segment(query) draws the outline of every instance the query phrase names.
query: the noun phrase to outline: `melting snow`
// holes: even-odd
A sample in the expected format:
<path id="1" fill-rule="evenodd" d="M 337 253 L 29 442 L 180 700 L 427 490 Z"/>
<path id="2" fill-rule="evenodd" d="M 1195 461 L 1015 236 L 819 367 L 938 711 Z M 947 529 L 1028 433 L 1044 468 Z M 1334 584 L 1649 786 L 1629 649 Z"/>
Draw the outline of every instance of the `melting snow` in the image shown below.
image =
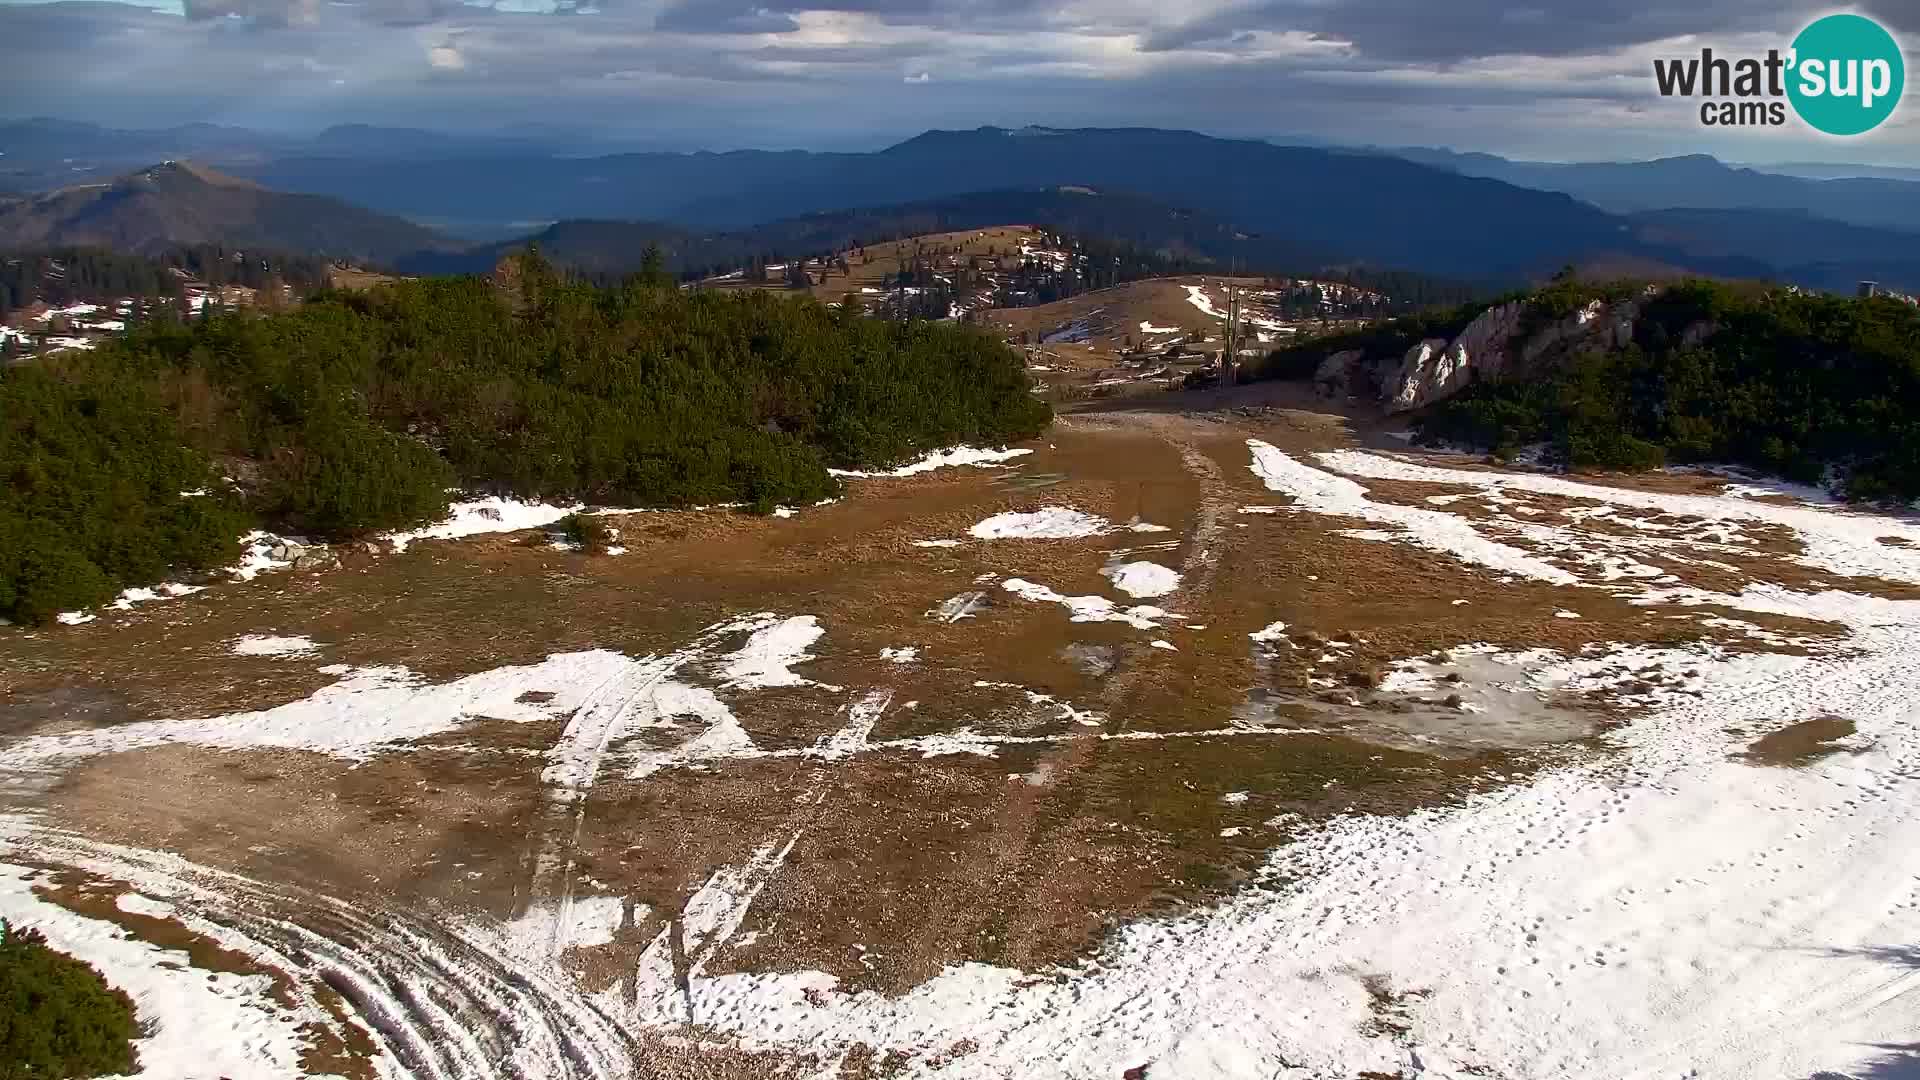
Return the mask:
<path id="1" fill-rule="evenodd" d="M 473 501 L 453 503 L 449 518 L 441 523 L 420 529 L 389 534 L 385 537 L 396 552 L 403 551 L 414 541 L 426 539 L 451 539 L 480 534 L 510 532 L 547 526 L 579 510 L 579 506 L 564 507 L 535 502 L 525 502 L 498 496 Z"/>
<path id="2" fill-rule="evenodd" d="M 507 922 L 503 929 L 517 954 L 528 959 L 541 960 L 549 959 L 571 948 L 595 948 L 612 943 L 622 924 L 625 901 L 615 896 L 572 897 L 541 901 L 532 905 L 521 915 Z M 635 922 L 646 918 L 646 905 L 638 905 Z"/>
<path id="3" fill-rule="evenodd" d="M 306 636 L 282 636 L 248 635 L 235 640 L 229 649 L 232 654 L 246 656 L 282 656 L 305 655 L 317 651 L 321 646 Z"/>
<path id="4" fill-rule="evenodd" d="M 959 466 L 990 467 L 1032 453 L 1032 449 L 1018 448 L 982 449 L 962 445 L 932 452 L 916 461 L 892 470 L 875 472 L 844 470 L 828 470 L 832 475 L 849 478 L 906 477 L 941 468 Z"/>
<path id="5" fill-rule="evenodd" d="M 993 516 L 973 526 L 970 531 L 972 536 L 982 539 L 1024 538 L 1029 539 L 1063 539 L 1093 536 L 1106 532 L 1110 525 L 1105 519 L 1076 509 L 1054 506 L 1031 512 L 1010 512 Z"/>
<path id="6" fill-rule="evenodd" d="M 730 687 L 751 689 L 806 685 L 808 681 L 790 670 L 791 665 L 813 659 L 807 650 L 825 634 L 814 616 L 800 616 L 787 619 L 755 631 L 742 648 L 730 656 L 721 673 Z"/>
<path id="7" fill-rule="evenodd" d="M 1359 538 L 1404 543 L 1445 554 L 1492 569 L 1561 585 L 1577 584 L 1576 576 L 1519 548 L 1488 539 L 1470 521 L 1443 510 L 1373 502 L 1359 483 L 1306 465 L 1261 440 L 1247 440 L 1253 454 L 1251 469 L 1271 490 L 1292 496 L 1303 508 L 1322 515 L 1354 518 L 1390 525 L 1393 529 L 1358 531 Z"/>
<path id="8" fill-rule="evenodd" d="M 1166 595 L 1178 589 L 1181 581 L 1181 574 L 1169 568 L 1149 561 L 1138 561 L 1105 568 L 1102 573 L 1112 579 L 1115 588 L 1135 598 L 1152 598 Z"/>
<path id="9" fill-rule="evenodd" d="M 1001 583 L 1005 590 L 1030 601 L 1058 603 L 1068 608 L 1073 622 L 1123 622 L 1137 629 L 1149 630 L 1158 628 L 1160 620 L 1180 618 L 1179 615 L 1154 606 L 1144 605 L 1123 609 L 1105 596 L 1066 596 L 1042 585 L 1015 578 Z"/>
<path id="10" fill-rule="evenodd" d="M 132 937 L 112 922 L 82 916 L 38 897 L 31 888 L 44 877 L 40 871 L 0 864 L 0 915 L 12 926 L 38 929 L 52 948 L 90 964 L 133 999 L 143 1035 L 135 1041 L 143 1080 L 189 1080 L 206 1077 L 300 1078 L 309 1075 L 300 1060 L 309 1043 L 300 1027 L 316 1019 L 274 1001 L 272 978 L 192 968 L 187 952 L 167 949 Z"/>

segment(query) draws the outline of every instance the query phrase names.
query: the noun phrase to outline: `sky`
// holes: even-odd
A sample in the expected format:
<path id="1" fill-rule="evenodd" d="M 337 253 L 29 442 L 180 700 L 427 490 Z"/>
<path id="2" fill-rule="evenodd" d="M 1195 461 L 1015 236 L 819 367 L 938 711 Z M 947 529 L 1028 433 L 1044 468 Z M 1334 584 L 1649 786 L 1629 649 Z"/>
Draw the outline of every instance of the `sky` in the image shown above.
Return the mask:
<path id="1" fill-rule="evenodd" d="M 1650 74 L 1653 57 L 1783 50 L 1804 24 L 1834 10 L 1859 10 L 1903 36 L 1910 69 L 1920 68 L 1920 0 L 1879 0 L 1840 9 L 1783 0 L 1122 0 L 390 0 L 54 0 L 0 0 L 0 119 L 50 116 L 122 127 L 157 127 L 197 121 L 293 132 L 355 122 L 468 132 L 534 124 L 665 149 L 874 149 L 930 128 L 1025 125 L 1178 127 L 1231 136 L 1314 139 L 1377 146 L 1442 146 L 1546 160 L 1613 160 L 1708 152 L 1734 162 L 1839 161 L 1920 166 L 1920 89 L 1877 132 L 1851 139 L 1825 138 L 1797 125 L 1732 134 L 1702 128 L 1694 105 L 1657 97 Z"/>

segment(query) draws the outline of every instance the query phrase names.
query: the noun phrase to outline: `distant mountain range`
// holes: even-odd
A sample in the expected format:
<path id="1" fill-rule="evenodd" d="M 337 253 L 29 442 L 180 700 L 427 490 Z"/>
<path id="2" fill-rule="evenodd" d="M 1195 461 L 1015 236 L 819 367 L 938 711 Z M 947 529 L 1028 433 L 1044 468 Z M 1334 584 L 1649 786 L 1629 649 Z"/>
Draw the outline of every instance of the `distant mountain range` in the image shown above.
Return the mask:
<path id="1" fill-rule="evenodd" d="M 450 251 L 458 245 L 443 235 L 400 218 L 379 214 L 324 196 L 276 192 L 192 163 L 168 161 L 108 182 L 70 187 L 38 195 L 0 199 L 0 248 L 23 249 L 94 247 L 136 254 L 152 254 L 184 246 L 209 244 L 385 263 L 423 251 Z"/>
<path id="2" fill-rule="evenodd" d="M 1382 152 L 1470 176 L 1495 179 L 1530 188 L 1562 192 L 1606 210 L 1623 213 L 1680 208 L 1690 209 L 1798 211 L 1850 224 L 1920 232 L 1920 171 L 1852 166 L 1794 166 L 1802 175 L 1786 175 L 1729 165 L 1703 154 L 1639 162 L 1566 164 L 1517 161 L 1487 154 L 1413 148 L 1396 148 Z M 1860 176 L 1857 170 L 1872 170 L 1876 175 Z"/>
<path id="3" fill-rule="evenodd" d="M 648 246 L 659 246 L 671 270 L 718 270 L 736 268 L 756 258 L 829 253 L 892 239 L 1009 224 L 1026 224 L 1228 270 L 1235 266 L 1306 271 L 1338 263 L 1337 253 L 1300 247 L 1285 235 L 1247 234 L 1215 216 L 1124 193 L 1101 193 L 1083 186 L 970 193 L 898 205 L 808 214 L 735 230 L 698 230 L 668 223 L 597 220 L 565 220 L 533 234 L 449 254 L 425 254 L 400 261 L 398 268 L 412 273 L 487 271 L 504 255 L 534 242 L 552 260 L 588 272 L 619 273 L 637 269 Z"/>
<path id="4" fill-rule="evenodd" d="M 359 124 L 336 125 L 312 135 L 297 135 L 202 123 L 159 129 L 123 129 L 45 118 L 0 122 L 0 193 L 36 191 L 108 179 L 155 161 L 192 159 L 229 171 L 243 165 L 257 166 L 279 158 L 326 156 L 395 160 L 454 159 L 507 155 L 530 157 L 601 154 L 654 147 L 641 140 L 607 140 L 561 127 L 518 127 L 485 134 L 461 134 Z"/>
<path id="5" fill-rule="evenodd" d="M 1920 290 L 1920 183 L 1890 178 L 1814 179 L 1768 174 L 1697 157 L 1612 165 L 1553 165 L 1442 151 L 1339 150 L 1146 129 L 933 131 L 874 153 L 763 152 L 626 154 L 580 158 L 390 129 L 349 127 L 304 142 L 302 154 L 244 161 L 221 172 L 181 164 L 0 205 L 0 245 L 92 243 L 137 251 L 190 242 L 236 243 L 367 260 L 414 270 L 486 269 L 502 252 L 536 235 L 555 258 L 590 269 L 631 270 L 649 242 L 660 245 L 681 269 L 736 264 L 756 255 L 819 252 L 906 234 L 1021 222 L 1099 237 L 1174 256 L 1302 273 L 1332 266 L 1407 271 L 1499 288 L 1541 279 L 1565 265 L 1634 268 L 1635 273 L 1767 277 L 1845 290 L 1862 277 Z M 235 138 L 234 129 L 199 127 L 174 134 L 214 143 Z"/>
<path id="6" fill-rule="evenodd" d="M 873 154 L 765 153 L 623 155 L 589 159 L 502 157 L 459 162 L 284 158 L 240 172 L 269 186 L 326 193 L 415 219 L 507 222 L 580 218 L 663 221 L 694 229 L 735 230 L 803 214 L 906 203 L 986 191 L 1084 186 L 1105 192 L 1121 192 L 1212 215 L 1242 231 L 1283 236 L 1297 249 L 1332 253 L 1343 259 L 1464 278 L 1519 279 L 1631 241 L 1625 222 L 1574 199 L 1386 157 L 1146 129 L 1049 131 L 986 129 L 929 133 Z"/>

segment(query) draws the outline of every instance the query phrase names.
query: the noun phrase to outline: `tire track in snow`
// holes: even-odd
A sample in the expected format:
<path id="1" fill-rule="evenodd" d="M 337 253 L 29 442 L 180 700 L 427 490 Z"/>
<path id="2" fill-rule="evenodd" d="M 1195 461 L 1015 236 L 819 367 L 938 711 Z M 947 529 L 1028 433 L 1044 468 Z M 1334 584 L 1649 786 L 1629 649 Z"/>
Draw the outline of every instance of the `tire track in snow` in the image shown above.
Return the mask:
<path id="1" fill-rule="evenodd" d="M 817 820 L 829 793 L 826 769 L 815 769 L 810 797 L 803 799 L 789 824 L 759 846 L 744 866 L 718 869 L 683 904 L 641 957 L 627 998 L 637 1018 L 654 1021 L 674 1019 L 697 1024 L 693 986 L 713 957 L 735 937 L 758 896 L 781 870 L 795 846 Z M 824 764 L 844 760 L 871 748 L 870 735 L 894 697 L 893 689 L 874 689 L 845 707 L 846 723 L 832 735 L 822 736 L 803 755 Z M 679 1017 L 660 1014 L 667 1001 L 676 999 Z M 658 985 L 658 974 L 669 973 L 673 991 Z M 655 973 L 655 985 L 647 985 L 648 972 Z"/>
<path id="2" fill-rule="evenodd" d="M 552 762 L 541 775 L 547 798 L 530 832 L 530 848 L 536 852 L 525 898 L 529 905 L 548 895 L 555 899 L 556 916 L 549 948 L 550 955 L 560 952 L 564 928 L 569 925 L 574 902 L 575 854 L 585 824 L 590 795 L 610 746 L 634 730 L 636 715 L 647 714 L 649 719 L 663 719 L 650 699 L 663 683 L 687 666 L 707 657 L 717 643 L 732 634 L 761 630 L 775 622 L 773 615 L 763 614 L 716 623 L 702 630 L 693 644 L 669 654 L 641 661 L 638 671 L 609 679 L 576 711 L 547 755 Z"/>
<path id="3" fill-rule="evenodd" d="M 141 894 L 169 902 L 197 923 L 216 928 L 219 942 L 289 976 L 296 1001 L 320 1010 L 319 989 L 324 986 L 346 1000 L 375 1044 L 377 1075 L 438 1080 L 629 1080 L 638 1056 L 635 1041 L 563 971 L 520 963 L 505 940 L 430 911 L 404 910 L 328 896 L 281 882 L 266 882 L 193 864 L 172 854 L 97 842 L 18 818 L 0 818 L 0 855 L 56 863 L 130 885 Z"/>

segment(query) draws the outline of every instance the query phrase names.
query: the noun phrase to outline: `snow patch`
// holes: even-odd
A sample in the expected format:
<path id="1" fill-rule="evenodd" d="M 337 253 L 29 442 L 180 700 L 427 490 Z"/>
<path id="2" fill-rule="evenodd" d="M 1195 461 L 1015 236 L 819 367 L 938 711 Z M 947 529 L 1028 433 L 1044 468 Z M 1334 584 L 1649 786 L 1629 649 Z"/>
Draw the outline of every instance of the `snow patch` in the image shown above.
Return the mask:
<path id="1" fill-rule="evenodd" d="M 825 634 L 815 616 L 798 616 L 785 619 L 755 631 L 741 648 L 727 658 L 721 674 L 729 687 L 747 689 L 810 685 L 809 681 L 791 671 L 791 666 L 814 658 L 807 650 Z"/>
<path id="2" fill-rule="evenodd" d="M 391 533 L 384 537 L 397 553 L 403 551 L 414 541 L 429 539 L 453 539 L 480 534 L 513 532 L 550 525 L 580 510 L 578 505 L 564 507 L 536 502 L 524 502 L 504 497 L 495 496 L 477 500 L 453 503 L 447 520 L 421 529 Z"/>
<path id="3" fill-rule="evenodd" d="M 1030 601 L 1058 603 L 1068 608 L 1073 622 L 1122 622 L 1141 630 L 1158 629 L 1161 620 L 1181 618 L 1176 614 L 1155 606 L 1143 605 L 1123 609 L 1105 596 L 1066 596 L 1040 584 L 1014 578 L 1001 583 L 1005 590 Z"/>
<path id="4" fill-rule="evenodd" d="M 996 515 L 982 521 L 970 528 L 970 535 L 980 539 L 1069 539 L 1099 535 L 1111 527 L 1105 519 L 1076 509 L 1054 506 L 1031 512 L 1009 512 Z"/>
<path id="5" fill-rule="evenodd" d="M 250 656 L 294 656 L 311 654 L 322 647 L 305 635 L 294 636 L 247 635 L 234 640 L 229 650 L 233 655 Z"/>
<path id="6" fill-rule="evenodd" d="M 833 476 L 848 478 L 905 477 L 941 468 L 958 466 L 989 467 L 1032 453 L 1030 448 L 978 448 L 962 445 L 932 452 L 913 462 L 892 470 L 876 471 L 828 470 Z"/>
<path id="7" fill-rule="evenodd" d="M 1101 572 L 1112 579 L 1115 588 L 1135 598 L 1152 598 L 1166 595 L 1178 589 L 1181 581 L 1181 574 L 1169 568 L 1149 561 L 1138 561 L 1106 568 Z"/>

